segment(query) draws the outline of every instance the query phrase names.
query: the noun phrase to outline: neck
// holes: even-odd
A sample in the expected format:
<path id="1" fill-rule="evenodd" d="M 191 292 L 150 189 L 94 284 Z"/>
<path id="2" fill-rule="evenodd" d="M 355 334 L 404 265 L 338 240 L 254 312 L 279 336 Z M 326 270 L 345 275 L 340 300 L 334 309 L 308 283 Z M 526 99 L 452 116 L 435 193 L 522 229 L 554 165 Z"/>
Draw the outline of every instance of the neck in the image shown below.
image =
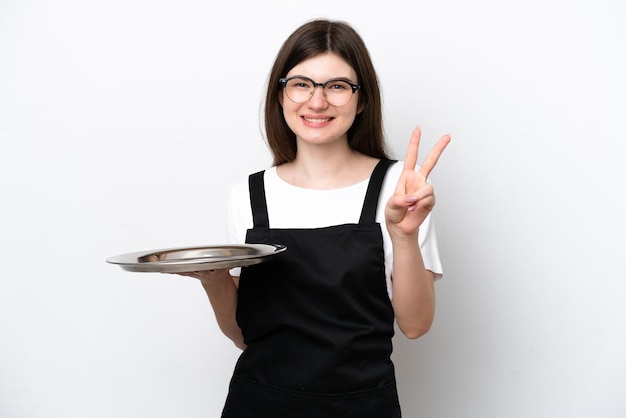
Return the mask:
<path id="1" fill-rule="evenodd" d="M 369 177 L 371 165 L 377 161 L 353 150 L 345 143 L 323 146 L 308 146 L 304 144 L 298 144 L 298 152 L 295 160 L 277 167 L 278 173 L 281 178 L 289 183 L 299 187 L 314 189 L 330 189 L 344 187 L 355 184 Z"/>

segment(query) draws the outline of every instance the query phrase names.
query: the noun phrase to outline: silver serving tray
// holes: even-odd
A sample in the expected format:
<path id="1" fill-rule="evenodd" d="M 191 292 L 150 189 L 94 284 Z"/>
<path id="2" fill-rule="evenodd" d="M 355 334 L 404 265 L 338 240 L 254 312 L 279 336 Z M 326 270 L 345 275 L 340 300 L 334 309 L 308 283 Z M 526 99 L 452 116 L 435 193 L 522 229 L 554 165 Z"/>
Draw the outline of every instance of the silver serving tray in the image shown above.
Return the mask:
<path id="1" fill-rule="evenodd" d="M 227 268 L 242 267 L 262 263 L 287 249 L 284 245 L 274 244 L 247 244 L 243 245 L 227 245 L 183 247 L 136 252 L 119 255 L 108 258 L 106 262 L 118 265 L 125 270 L 133 272 L 146 272 L 179 273 Z"/>

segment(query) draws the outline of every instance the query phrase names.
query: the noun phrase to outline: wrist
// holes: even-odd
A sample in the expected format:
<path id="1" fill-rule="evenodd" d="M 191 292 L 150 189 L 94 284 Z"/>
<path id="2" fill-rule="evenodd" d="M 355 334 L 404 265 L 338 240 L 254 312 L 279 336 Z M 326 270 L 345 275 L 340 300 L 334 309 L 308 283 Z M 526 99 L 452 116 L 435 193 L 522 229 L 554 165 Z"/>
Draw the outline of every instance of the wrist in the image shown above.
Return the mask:
<path id="1" fill-rule="evenodd" d="M 399 228 L 390 227 L 387 224 L 387 228 L 391 242 L 395 245 L 413 245 L 419 243 L 419 228 L 414 231 L 408 233 L 398 229 Z"/>
<path id="2" fill-rule="evenodd" d="M 228 269 L 221 269 L 217 270 L 202 271 L 199 275 L 199 279 L 203 287 L 208 288 L 214 288 L 221 287 L 227 284 L 232 281 L 232 277 L 231 277 Z"/>

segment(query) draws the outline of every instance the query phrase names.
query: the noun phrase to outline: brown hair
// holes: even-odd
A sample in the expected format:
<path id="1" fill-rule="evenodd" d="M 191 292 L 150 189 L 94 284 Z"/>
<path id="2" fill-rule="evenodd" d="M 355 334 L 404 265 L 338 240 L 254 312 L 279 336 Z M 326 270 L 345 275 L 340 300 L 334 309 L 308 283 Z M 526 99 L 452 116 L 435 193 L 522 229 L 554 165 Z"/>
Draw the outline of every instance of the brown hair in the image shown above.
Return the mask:
<path id="1" fill-rule="evenodd" d="M 350 25 L 340 21 L 314 20 L 299 27 L 285 41 L 277 55 L 269 77 L 265 103 L 265 127 L 268 144 L 274 157 L 274 166 L 295 160 L 297 148 L 295 135 L 291 130 L 284 119 L 279 97 L 282 88 L 278 79 L 283 77 L 300 62 L 318 55 L 331 52 L 341 57 L 355 70 L 360 87 L 358 91 L 359 105 L 364 110 L 356 116 L 355 121 L 348 131 L 348 140 L 351 148 L 366 155 L 378 158 L 388 158 L 383 133 L 380 90 L 376 73 L 368 51 L 361 37 Z"/>

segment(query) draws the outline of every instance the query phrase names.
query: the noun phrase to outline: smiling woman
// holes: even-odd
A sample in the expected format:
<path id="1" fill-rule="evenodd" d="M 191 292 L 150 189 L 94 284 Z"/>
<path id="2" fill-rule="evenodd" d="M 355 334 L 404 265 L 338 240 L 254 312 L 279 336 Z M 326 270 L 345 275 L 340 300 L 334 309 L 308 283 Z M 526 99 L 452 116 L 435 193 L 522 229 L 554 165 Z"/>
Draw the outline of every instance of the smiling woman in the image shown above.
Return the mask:
<path id="1" fill-rule="evenodd" d="M 401 415 L 391 354 L 394 321 L 408 338 L 417 338 L 429 330 L 434 316 L 434 279 L 442 275 L 431 213 L 436 199 L 427 178 L 451 138 L 443 136 L 420 167 L 416 166 L 421 132 L 418 127 L 412 134 L 403 165 L 389 159 L 383 135 L 378 80 L 365 45 L 355 30 L 344 22 L 316 20 L 299 27 L 282 46 L 271 71 L 266 98 L 265 119 L 268 142 L 274 157 L 274 167 L 247 176 L 232 188 L 230 202 L 230 240 L 239 244 L 282 244 L 288 250 L 265 263 L 240 268 L 180 273 L 200 280 L 211 302 L 221 331 L 243 350 L 233 375 L 222 417 L 382 417 L 393 418 Z"/>

